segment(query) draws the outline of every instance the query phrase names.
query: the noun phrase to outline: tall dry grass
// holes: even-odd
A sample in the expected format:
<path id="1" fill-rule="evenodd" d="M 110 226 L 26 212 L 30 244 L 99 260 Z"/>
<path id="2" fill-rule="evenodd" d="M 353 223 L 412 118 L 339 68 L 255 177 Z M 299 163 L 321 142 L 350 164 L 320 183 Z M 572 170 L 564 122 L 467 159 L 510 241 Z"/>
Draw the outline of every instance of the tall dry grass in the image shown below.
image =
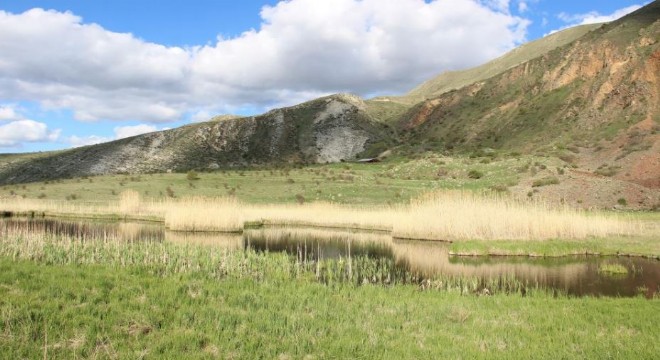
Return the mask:
<path id="1" fill-rule="evenodd" d="M 243 230 L 245 219 L 245 206 L 241 204 L 234 198 L 208 198 L 194 197 L 192 198 L 184 198 L 180 200 L 171 200 L 161 204 L 164 210 L 166 227 L 171 230 L 180 231 L 210 231 L 239 232 Z"/>
<path id="2" fill-rule="evenodd" d="M 327 203 L 311 203 L 304 205 L 250 205 L 244 207 L 247 220 L 273 225 L 312 226 L 354 229 L 375 230 L 391 231 L 396 212 L 391 206 L 375 206 L 365 207 L 342 205 Z"/>
<path id="3" fill-rule="evenodd" d="M 138 218 L 148 216 L 164 219 L 167 229 L 181 231 L 212 231 L 241 232 L 246 222 L 253 222 L 294 226 L 310 226 L 391 231 L 394 237 L 433 240 L 498 240 L 582 239 L 588 237 L 605 237 L 613 235 L 634 235 L 642 232 L 640 223 L 603 215 L 591 214 L 568 208 L 554 208 L 544 203 L 524 201 L 496 195 L 487 196 L 464 192 L 440 192 L 427 195 L 408 204 L 395 207 L 387 206 L 360 207 L 325 203 L 314 203 L 302 205 L 262 205 L 244 204 L 233 198 L 187 198 L 162 201 L 143 201 L 135 191 L 121 194 L 120 201 L 103 205 L 17 199 L 0 204 L 0 210 L 21 211 L 47 211 L 51 213 L 78 214 L 82 216 L 109 214 Z"/>
<path id="4" fill-rule="evenodd" d="M 164 207 L 162 202 L 154 201 L 146 201 L 142 199 L 137 191 L 127 190 L 121 193 L 118 201 L 102 202 L 71 201 L 57 200 L 32 199 L 14 198 L 5 198 L 0 201 L 0 211 L 8 211 L 18 213 L 38 212 L 48 215 L 58 215 L 86 217 L 99 217 L 108 216 L 138 218 L 145 217 L 162 218 L 164 214 Z"/>
<path id="5" fill-rule="evenodd" d="M 581 239 L 593 236 L 602 237 L 613 235 L 630 235 L 639 233 L 641 228 L 637 222 L 627 221 L 610 216 L 588 215 L 582 211 L 566 207 L 554 208 L 542 202 L 526 202 L 499 195 L 478 195 L 466 192 L 440 192 L 429 194 L 412 202 L 406 211 L 402 211 L 393 226 L 393 236 L 403 238 L 445 240 L 451 241 L 472 239 L 479 240 L 505 239 L 512 240 L 577 239 Z"/>

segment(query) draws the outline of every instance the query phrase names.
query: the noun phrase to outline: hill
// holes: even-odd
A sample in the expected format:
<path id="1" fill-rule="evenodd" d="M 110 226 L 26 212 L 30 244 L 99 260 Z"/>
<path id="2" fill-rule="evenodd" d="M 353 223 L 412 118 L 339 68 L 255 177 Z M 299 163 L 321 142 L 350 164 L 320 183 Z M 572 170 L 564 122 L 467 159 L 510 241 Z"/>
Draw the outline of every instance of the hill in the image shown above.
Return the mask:
<path id="1" fill-rule="evenodd" d="M 425 149 L 471 151 L 488 148 L 527 153 L 558 156 L 594 175 L 604 175 L 652 187 L 660 187 L 660 100 L 659 96 L 660 52 L 660 3 L 657 1 L 617 21 L 604 25 L 573 42 L 559 47 L 490 78 L 430 98 L 416 105 L 397 119 L 397 126 L 408 144 L 424 145 Z M 434 93 L 427 84 L 412 92 Z"/>
<path id="2" fill-rule="evenodd" d="M 386 126 L 372 120 L 364 111 L 365 105 L 359 98 L 351 95 L 341 94 L 310 101 L 293 107 L 274 110 L 260 116 L 240 118 L 227 117 L 203 123 L 189 125 L 174 129 L 146 134 L 101 144 L 50 153 L 8 156 L 0 160 L 0 183 L 18 183 L 70 177 L 119 173 L 147 173 L 269 164 L 298 163 L 323 163 L 354 159 L 360 154 L 371 155 L 392 145 Z"/>

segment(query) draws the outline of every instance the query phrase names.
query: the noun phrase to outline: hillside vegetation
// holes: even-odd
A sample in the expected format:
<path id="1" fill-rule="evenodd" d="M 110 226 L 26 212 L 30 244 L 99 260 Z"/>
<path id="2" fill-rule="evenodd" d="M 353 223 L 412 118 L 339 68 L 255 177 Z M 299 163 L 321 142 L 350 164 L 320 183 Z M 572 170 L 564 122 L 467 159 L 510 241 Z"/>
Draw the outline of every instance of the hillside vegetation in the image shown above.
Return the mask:
<path id="1" fill-rule="evenodd" d="M 660 32 L 660 4 L 655 2 L 640 10 L 591 32 L 574 42 L 555 49 L 493 77 L 429 99 L 416 105 L 399 119 L 398 126 L 407 144 L 424 144 L 426 149 L 470 151 L 487 148 L 555 155 L 596 175 L 604 175 L 656 188 L 660 186 L 660 106 L 658 76 L 660 72 L 660 44 L 657 39 Z"/>

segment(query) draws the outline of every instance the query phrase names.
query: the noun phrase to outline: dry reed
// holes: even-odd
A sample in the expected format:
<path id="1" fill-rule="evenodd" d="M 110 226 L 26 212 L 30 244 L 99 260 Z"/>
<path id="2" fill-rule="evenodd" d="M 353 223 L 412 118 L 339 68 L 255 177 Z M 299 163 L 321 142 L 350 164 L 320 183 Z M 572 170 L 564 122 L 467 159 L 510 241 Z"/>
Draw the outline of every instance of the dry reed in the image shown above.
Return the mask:
<path id="1" fill-rule="evenodd" d="M 526 202 L 499 195 L 477 195 L 466 192 L 441 192 L 427 195 L 413 202 L 400 216 L 394 224 L 393 235 L 400 238 L 443 240 L 494 240 L 498 239 L 519 240 L 572 239 L 583 239 L 589 237 L 604 237 L 614 235 L 632 235 L 640 232 L 640 225 L 632 221 L 624 221 L 616 217 L 590 216 L 579 210 L 566 207 L 554 208 L 542 202 Z"/>
<path id="2" fill-rule="evenodd" d="M 164 203 L 165 222 L 166 226 L 169 230 L 182 231 L 211 231 L 238 232 L 242 231 L 245 219 L 244 214 L 244 207 L 234 198 L 208 198 L 194 197 L 177 200 L 172 200 Z"/>
<path id="3" fill-rule="evenodd" d="M 104 204 L 81 204 L 64 202 L 22 199 L 14 199 L 0 204 L 0 210 L 17 211 L 44 211 L 60 214 L 78 214 L 82 216 L 116 214 L 128 218 L 152 217 L 164 219 L 167 229 L 179 231 L 207 231 L 240 232 L 247 222 L 293 226 L 309 226 L 391 231 L 394 237 L 433 240 L 504 240 L 583 239 L 589 237 L 605 237 L 615 235 L 634 235 L 642 233 L 641 223 L 610 216 L 590 214 L 566 207 L 555 208 L 540 202 L 526 202 L 503 196 L 489 195 L 477 195 L 466 192 L 443 192 L 430 194 L 413 201 L 409 205 L 396 207 L 386 206 L 359 207 L 325 203 L 314 203 L 302 205 L 262 205 L 244 204 L 233 198 L 204 198 L 200 197 L 144 202 L 136 192 L 124 192 L 119 202 Z"/>

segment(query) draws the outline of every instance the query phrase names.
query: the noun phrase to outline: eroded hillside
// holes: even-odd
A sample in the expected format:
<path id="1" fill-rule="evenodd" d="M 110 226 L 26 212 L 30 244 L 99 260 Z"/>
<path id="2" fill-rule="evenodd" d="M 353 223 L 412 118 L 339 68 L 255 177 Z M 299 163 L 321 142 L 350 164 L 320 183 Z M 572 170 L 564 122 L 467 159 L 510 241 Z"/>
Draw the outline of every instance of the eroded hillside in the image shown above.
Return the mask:
<path id="1" fill-rule="evenodd" d="M 408 143 L 421 143 L 432 149 L 458 149 L 467 151 L 488 148 L 559 156 L 591 175 L 632 182 L 648 187 L 660 187 L 660 106 L 658 77 L 660 73 L 660 3 L 654 2 L 646 7 L 615 22 L 607 24 L 568 45 L 558 48 L 491 78 L 435 97 L 418 104 L 400 118 L 398 124 Z"/>
<path id="2" fill-rule="evenodd" d="M 350 95 L 341 94 L 315 100 L 292 107 L 274 110 L 260 116 L 213 121 L 134 137 L 55 153 L 20 157 L 4 162 L 0 169 L 0 183 L 15 183 L 69 177 L 121 173 L 142 173 L 176 171 L 184 171 L 190 169 L 214 169 L 224 167 L 285 163 L 322 163 L 353 159 L 360 154 L 371 155 L 391 145 L 386 127 L 372 120 L 364 111 L 365 106 L 360 98 Z"/>

